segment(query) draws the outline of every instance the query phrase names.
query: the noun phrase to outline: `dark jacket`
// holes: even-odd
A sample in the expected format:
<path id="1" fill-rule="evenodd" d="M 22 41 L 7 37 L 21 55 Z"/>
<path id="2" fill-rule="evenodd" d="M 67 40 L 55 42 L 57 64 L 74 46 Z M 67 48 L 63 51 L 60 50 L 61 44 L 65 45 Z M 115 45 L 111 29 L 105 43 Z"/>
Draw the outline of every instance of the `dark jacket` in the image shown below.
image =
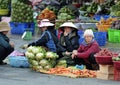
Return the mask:
<path id="1" fill-rule="evenodd" d="M 63 33 L 61 34 L 60 39 L 60 45 L 64 47 L 66 50 L 66 51 L 71 52 L 74 50 L 78 49 L 79 45 L 78 39 L 79 41 L 79 37 L 76 32 L 77 31 L 73 31 L 73 32 L 68 35 L 69 36 L 64 36 Z"/>
<path id="2" fill-rule="evenodd" d="M 1 32 L 0 33 L 0 54 L 1 52 L 0 57 L 0 61 L 1 61 L 7 57 L 13 50 L 14 52 L 14 48 L 10 46 L 12 45 L 9 44 L 9 39 L 6 35 Z"/>
<path id="3" fill-rule="evenodd" d="M 50 51 L 50 47 L 48 47 L 47 43 L 49 42 L 50 38 L 51 35 L 53 43 L 54 45 L 55 43 L 56 49 L 56 53 L 57 51 L 58 46 L 61 46 L 57 44 L 59 44 L 59 40 L 57 38 L 55 34 L 48 30 L 47 30 L 45 31 L 44 31 L 40 38 L 36 41 L 29 44 L 28 46 L 32 46 L 30 45 L 35 46 L 42 46 L 47 47 Z M 49 34 L 50 32 L 50 36 Z M 48 34 L 48 32 L 49 32 L 49 33 Z M 51 51 L 52 51 L 52 50 L 51 49 Z M 53 50 L 53 52 L 54 52 L 54 51 Z"/>

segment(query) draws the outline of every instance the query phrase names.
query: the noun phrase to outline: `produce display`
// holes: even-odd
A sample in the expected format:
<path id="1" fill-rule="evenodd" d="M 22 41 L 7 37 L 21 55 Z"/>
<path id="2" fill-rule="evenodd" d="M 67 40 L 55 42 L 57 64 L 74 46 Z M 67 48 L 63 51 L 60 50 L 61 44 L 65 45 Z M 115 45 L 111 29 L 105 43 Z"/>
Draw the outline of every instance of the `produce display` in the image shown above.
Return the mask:
<path id="1" fill-rule="evenodd" d="M 109 56 L 113 56 L 113 54 L 109 49 L 105 48 L 102 48 L 104 49 L 100 49 L 102 50 L 98 53 L 96 53 L 96 56 L 107 56 L 105 57 Z"/>
<path id="2" fill-rule="evenodd" d="M 95 14 L 97 11 L 98 7 L 98 3 L 93 2 L 88 5 L 84 4 L 82 5 L 84 6 L 80 7 L 80 11 L 84 11 L 84 13 L 82 15 L 86 17 L 90 16 L 91 13 Z"/>
<path id="3" fill-rule="evenodd" d="M 56 18 L 56 16 L 53 10 L 52 12 L 51 10 L 47 8 L 45 9 L 38 15 L 37 19 L 39 20 L 44 19 L 55 20 Z"/>
<path id="4" fill-rule="evenodd" d="M 33 22 L 33 10 L 31 5 L 26 4 L 22 2 L 17 1 L 16 3 L 12 3 L 12 8 L 11 21 L 14 22 Z"/>
<path id="5" fill-rule="evenodd" d="M 118 2 L 110 8 L 111 12 L 110 14 L 113 16 L 118 16 L 119 18 L 120 14 L 120 1 Z"/>
<path id="6" fill-rule="evenodd" d="M 54 67 L 56 64 L 56 60 L 59 56 L 55 53 L 48 51 L 44 50 L 46 49 L 42 47 L 30 46 L 29 48 L 28 46 L 26 53 L 25 54 L 28 59 L 29 63 L 30 63 L 30 67 L 34 70 L 36 71 L 43 70 L 49 70 L 49 69 Z"/>
<path id="7" fill-rule="evenodd" d="M 72 77 L 80 77 L 91 78 L 96 77 L 96 72 L 95 71 L 87 70 L 88 69 L 80 70 L 73 67 L 63 68 L 65 67 L 55 67 L 57 68 L 52 68 L 47 71 L 48 74 L 52 74 L 65 76 Z"/>
<path id="8" fill-rule="evenodd" d="M 57 19 L 58 21 L 56 23 L 56 27 L 57 29 L 60 25 L 69 20 L 71 20 L 75 18 L 74 15 L 74 14 L 71 9 L 70 9 L 66 6 L 65 6 L 61 8 L 58 13 Z"/>
<path id="9" fill-rule="evenodd" d="M 104 18 L 100 18 L 102 19 L 97 23 L 96 24 L 97 27 L 99 31 L 105 31 L 105 32 L 110 28 L 112 23 L 118 19 L 116 18 L 111 18 L 111 17 L 105 20 Z"/>
<path id="10" fill-rule="evenodd" d="M 52 6 L 48 5 L 46 8 L 54 12 L 55 14 L 56 16 L 58 12 L 58 9 Z"/>
<path id="11" fill-rule="evenodd" d="M 116 20 L 118 21 L 114 21 L 111 26 L 111 30 L 112 29 L 120 30 L 120 20 Z"/>
<path id="12" fill-rule="evenodd" d="M 10 0 L 0 0 L 0 9 L 8 9 L 9 4 Z"/>

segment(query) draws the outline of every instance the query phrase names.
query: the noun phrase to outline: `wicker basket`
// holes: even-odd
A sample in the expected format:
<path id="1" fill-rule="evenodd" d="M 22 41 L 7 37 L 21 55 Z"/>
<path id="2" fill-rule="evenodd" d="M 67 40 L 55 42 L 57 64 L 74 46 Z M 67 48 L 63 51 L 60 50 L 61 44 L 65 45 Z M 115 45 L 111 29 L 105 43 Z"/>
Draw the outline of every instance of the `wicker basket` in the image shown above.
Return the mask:
<path id="1" fill-rule="evenodd" d="M 96 61 L 98 64 L 107 65 L 112 65 L 113 64 L 112 60 L 112 56 L 98 56 L 96 55 L 95 57 Z"/>
<path id="2" fill-rule="evenodd" d="M 0 9 L 0 15 L 7 15 L 9 13 L 9 9 Z"/>

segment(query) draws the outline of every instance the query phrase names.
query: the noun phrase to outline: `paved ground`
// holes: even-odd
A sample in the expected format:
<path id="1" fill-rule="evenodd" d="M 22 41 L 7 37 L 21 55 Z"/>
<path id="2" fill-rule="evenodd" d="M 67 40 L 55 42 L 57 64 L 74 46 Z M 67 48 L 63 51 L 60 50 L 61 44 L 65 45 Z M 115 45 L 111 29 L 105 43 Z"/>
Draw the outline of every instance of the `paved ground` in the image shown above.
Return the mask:
<path id="1" fill-rule="evenodd" d="M 72 84 L 77 85 L 120 85 L 120 82 L 116 81 L 104 80 L 93 78 L 76 78 L 76 79 L 65 77 L 50 75 L 39 73 L 33 71 L 28 68 L 14 68 L 8 65 L 4 65 L 6 66 L 0 66 L 0 85 L 57 85 L 55 84 L 60 85 L 74 85 Z M 24 44 L 32 41 L 36 39 L 37 39 L 37 37 L 33 37 L 33 40 L 29 41 L 25 41 L 21 39 L 21 36 L 15 35 L 9 35 L 10 39 L 15 42 L 16 47 L 14 48 L 22 52 L 22 51 L 26 51 L 20 48 L 20 46 Z M 103 47 L 108 47 L 114 51 L 120 51 L 120 44 L 116 44 L 108 43 Z"/>

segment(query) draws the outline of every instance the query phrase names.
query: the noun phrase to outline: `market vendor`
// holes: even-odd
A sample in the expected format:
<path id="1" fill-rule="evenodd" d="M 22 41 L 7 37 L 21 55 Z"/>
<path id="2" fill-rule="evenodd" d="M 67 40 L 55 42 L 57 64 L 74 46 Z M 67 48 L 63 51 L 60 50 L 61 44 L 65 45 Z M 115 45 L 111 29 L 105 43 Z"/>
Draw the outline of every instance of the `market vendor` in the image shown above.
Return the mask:
<path id="1" fill-rule="evenodd" d="M 63 53 L 63 55 L 62 55 L 64 58 L 65 60 L 66 58 L 65 56 L 67 56 L 71 55 L 71 52 L 76 49 L 78 49 L 79 45 L 79 41 L 78 43 L 79 39 L 79 36 L 77 32 L 78 30 L 78 28 L 71 22 L 66 22 L 62 24 L 59 29 L 61 29 L 63 32 L 60 37 L 60 45 L 64 48 L 66 49 L 62 51 Z M 71 57 L 67 57 L 67 60 L 68 61 L 67 64 L 71 64 L 69 63 L 73 64 L 75 63 L 71 63 L 74 62 L 71 58 L 70 60 Z M 71 62 L 69 61 L 71 60 Z"/>
<path id="2" fill-rule="evenodd" d="M 99 68 L 98 64 L 96 62 L 94 54 L 99 52 L 100 50 L 98 43 L 94 40 L 94 35 L 92 30 L 90 29 L 86 29 L 83 36 L 84 36 L 84 40 L 79 47 L 78 50 L 73 50 L 72 57 L 71 55 L 72 59 L 75 59 L 75 62 L 78 64 L 85 64 L 87 69 L 94 70 L 98 70 Z"/>
<path id="3" fill-rule="evenodd" d="M 24 47 L 35 46 L 42 46 L 46 47 L 49 51 L 56 52 L 57 52 L 57 49 L 56 44 L 58 41 L 57 37 L 51 30 L 51 27 L 55 25 L 52 23 L 47 19 L 42 19 L 44 20 L 40 20 L 42 21 L 38 23 L 38 26 L 42 32 L 42 33 L 39 39 L 38 40 L 28 44 L 24 45 Z M 49 27 L 50 29 L 50 30 L 48 29 Z"/>
<path id="4" fill-rule="evenodd" d="M 2 65 L 7 64 L 2 61 L 10 54 L 10 53 L 14 51 L 14 43 L 12 42 L 10 42 L 9 37 L 8 39 L 7 34 L 10 29 L 10 27 L 8 23 L 6 22 L 0 22 L 0 65 Z"/>

